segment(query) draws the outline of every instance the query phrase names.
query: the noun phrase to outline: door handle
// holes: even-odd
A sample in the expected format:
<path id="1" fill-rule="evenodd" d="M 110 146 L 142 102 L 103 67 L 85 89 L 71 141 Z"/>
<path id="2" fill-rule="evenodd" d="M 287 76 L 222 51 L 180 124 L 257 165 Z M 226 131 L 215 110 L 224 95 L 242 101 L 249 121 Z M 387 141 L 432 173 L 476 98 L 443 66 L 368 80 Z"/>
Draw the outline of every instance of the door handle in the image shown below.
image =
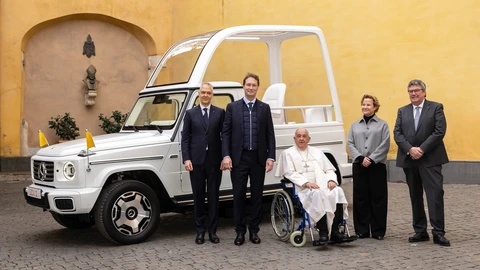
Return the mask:
<path id="1" fill-rule="evenodd" d="M 178 158 L 179 157 L 178 154 L 172 154 L 168 157 L 171 158 Z"/>

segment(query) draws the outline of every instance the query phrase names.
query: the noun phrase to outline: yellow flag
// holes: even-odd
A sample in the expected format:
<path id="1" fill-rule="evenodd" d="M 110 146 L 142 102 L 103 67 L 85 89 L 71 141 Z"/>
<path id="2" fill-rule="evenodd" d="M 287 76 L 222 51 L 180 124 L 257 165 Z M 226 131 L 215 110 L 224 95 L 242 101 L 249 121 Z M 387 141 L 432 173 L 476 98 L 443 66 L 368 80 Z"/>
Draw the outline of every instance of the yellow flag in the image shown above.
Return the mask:
<path id="1" fill-rule="evenodd" d="M 46 146 L 46 145 L 48 146 L 49 144 L 44 134 L 44 133 L 39 130 L 38 132 L 39 138 L 39 146 L 42 147 Z"/>
<path id="2" fill-rule="evenodd" d="M 96 146 L 95 145 L 95 144 L 93 140 L 92 134 L 87 130 L 86 131 L 86 139 L 87 149 L 89 149 Z"/>

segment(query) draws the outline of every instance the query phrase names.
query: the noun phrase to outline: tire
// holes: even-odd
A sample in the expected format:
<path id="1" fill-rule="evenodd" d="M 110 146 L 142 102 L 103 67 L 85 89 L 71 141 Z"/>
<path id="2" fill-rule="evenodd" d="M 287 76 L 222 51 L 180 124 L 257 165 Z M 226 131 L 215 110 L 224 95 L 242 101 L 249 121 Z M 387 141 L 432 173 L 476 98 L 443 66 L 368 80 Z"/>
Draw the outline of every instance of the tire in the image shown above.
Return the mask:
<path id="1" fill-rule="evenodd" d="M 307 238 L 305 233 L 301 234 L 303 233 L 300 231 L 296 231 L 291 234 L 290 239 L 291 244 L 295 247 L 302 247 L 306 244 Z"/>
<path id="2" fill-rule="evenodd" d="M 100 233 L 107 239 L 113 242 L 124 244 L 134 244 L 142 242 L 149 238 L 157 230 L 160 218 L 160 206 L 159 201 L 154 191 L 147 185 L 141 182 L 132 180 L 124 180 L 112 184 L 106 187 L 101 193 L 97 201 L 94 212 L 95 222 Z"/>
<path id="3" fill-rule="evenodd" d="M 87 222 L 81 219 L 80 219 L 79 215 L 64 215 L 53 212 L 50 212 L 55 221 L 59 224 L 67 228 L 74 229 L 85 229 L 90 227 L 94 225 L 94 223 L 92 222 Z"/>
<path id="4" fill-rule="evenodd" d="M 271 221 L 274 232 L 280 239 L 282 241 L 286 241 L 290 238 L 290 234 L 294 231 L 295 221 L 295 215 L 292 201 L 290 197 L 287 192 L 281 190 L 275 194 L 271 206 Z"/>

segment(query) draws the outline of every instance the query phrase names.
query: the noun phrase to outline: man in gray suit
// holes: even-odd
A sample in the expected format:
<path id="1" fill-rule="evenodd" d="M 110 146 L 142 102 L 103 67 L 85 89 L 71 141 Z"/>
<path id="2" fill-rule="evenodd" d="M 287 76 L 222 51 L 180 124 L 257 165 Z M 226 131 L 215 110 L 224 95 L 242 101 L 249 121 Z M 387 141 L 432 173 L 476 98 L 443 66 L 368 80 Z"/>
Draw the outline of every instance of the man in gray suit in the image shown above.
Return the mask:
<path id="1" fill-rule="evenodd" d="M 446 131 L 446 120 L 441 103 L 426 100 L 426 85 L 420 80 L 411 80 L 407 86 L 411 104 L 399 108 L 394 130 L 394 138 L 398 146 L 396 165 L 403 168 L 409 189 L 412 207 L 414 236 L 408 238 L 409 242 L 428 241 L 427 222 L 423 200 L 423 190 L 425 190 L 427 201 L 430 222 L 433 228 L 432 233 L 434 243 L 443 246 L 450 246 L 450 242 L 444 236 L 444 199 L 442 165 L 449 162 L 443 141 Z"/>

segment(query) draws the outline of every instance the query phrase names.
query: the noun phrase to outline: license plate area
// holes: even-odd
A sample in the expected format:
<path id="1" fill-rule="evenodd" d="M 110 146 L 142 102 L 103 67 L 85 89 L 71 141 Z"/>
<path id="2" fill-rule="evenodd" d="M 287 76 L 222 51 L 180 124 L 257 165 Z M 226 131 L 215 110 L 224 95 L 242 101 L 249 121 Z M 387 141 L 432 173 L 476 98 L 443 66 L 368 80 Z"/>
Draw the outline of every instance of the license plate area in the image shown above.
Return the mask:
<path id="1" fill-rule="evenodd" d="M 41 196 L 42 192 L 41 189 L 34 188 L 30 187 L 27 187 L 26 191 L 27 195 L 28 196 L 32 198 L 40 199 L 43 197 Z"/>

